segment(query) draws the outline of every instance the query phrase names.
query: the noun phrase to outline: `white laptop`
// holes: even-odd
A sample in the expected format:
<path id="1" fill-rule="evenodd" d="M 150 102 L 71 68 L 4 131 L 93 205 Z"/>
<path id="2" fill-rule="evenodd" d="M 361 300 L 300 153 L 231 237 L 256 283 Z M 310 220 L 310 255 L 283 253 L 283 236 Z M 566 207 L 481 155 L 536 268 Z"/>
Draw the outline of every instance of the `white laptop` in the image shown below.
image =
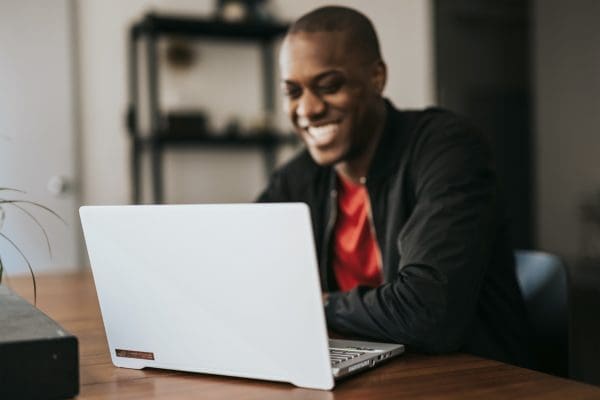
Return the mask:
<path id="1" fill-rule="evenodd" d="M 328 339 L 309 212 L 305 204 L 296 203 L 272 204 L 123 206 L 85 206 L 79 210 L 112 360 L 115 366 L 139 369 L 149 367 L 288 382 L 302 388 L 333 389 L 335 379 L 372 367 L 404 351 L 403 345 Z"/>

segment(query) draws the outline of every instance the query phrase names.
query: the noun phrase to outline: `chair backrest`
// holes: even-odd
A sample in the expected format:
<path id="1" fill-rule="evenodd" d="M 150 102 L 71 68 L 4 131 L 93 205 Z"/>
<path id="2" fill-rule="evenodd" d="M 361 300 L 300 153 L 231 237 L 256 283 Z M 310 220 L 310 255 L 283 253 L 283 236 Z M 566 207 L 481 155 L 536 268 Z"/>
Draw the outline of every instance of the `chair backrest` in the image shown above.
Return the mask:
<path id="1" fill-rule="evenodd" d="M 532 329 L 533 346 L 537 359 L 539 369 L 545 372 L 566 377 L 568 376 L 569 356 L 569 340 L 568 336 L 569 328 L 567 269 L 564 262 L 557 256 L 545 252 L 520 250 L 515 252 L 516 273 L 521 292 L 524 298 Z"/>

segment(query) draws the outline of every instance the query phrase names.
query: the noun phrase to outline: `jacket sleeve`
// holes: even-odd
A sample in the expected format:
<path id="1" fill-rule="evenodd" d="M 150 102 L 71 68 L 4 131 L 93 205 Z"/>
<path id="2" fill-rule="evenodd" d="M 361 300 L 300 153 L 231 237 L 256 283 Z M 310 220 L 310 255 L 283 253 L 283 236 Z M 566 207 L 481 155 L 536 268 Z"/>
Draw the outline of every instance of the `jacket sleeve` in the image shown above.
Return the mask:
<path id="1" fill-rule="evenodd" d="M 272 175 L 268 184 L 264 191 L 259 195 L 255 201 L 260 203 L 279 202 L 283 202 L 290 201 L 290 196 L 288 187 L 284 172 L 282 170 L 278 170 Z"/>
<path id="2" fill-rule="evenodd" d="M 413 186 L 415 203 L 411 214 L 401 230 L 396 243 L 400 259 L 395 278 L 375 289 L 360 287 L 346 293 L 331 293 L 326 312 L 329 328 L 344 333 L 377 340 L 403 343 L 421 351 L 435 353 L 459 350 L 474 318 L 476 306 L 485 271 L 490 259 L 494 241 L 496 218 L 496 179 L 487 142 L 474 129 L 464 123 L 454 122 L 421 136 L 415 146 L 409 172 Z"/>

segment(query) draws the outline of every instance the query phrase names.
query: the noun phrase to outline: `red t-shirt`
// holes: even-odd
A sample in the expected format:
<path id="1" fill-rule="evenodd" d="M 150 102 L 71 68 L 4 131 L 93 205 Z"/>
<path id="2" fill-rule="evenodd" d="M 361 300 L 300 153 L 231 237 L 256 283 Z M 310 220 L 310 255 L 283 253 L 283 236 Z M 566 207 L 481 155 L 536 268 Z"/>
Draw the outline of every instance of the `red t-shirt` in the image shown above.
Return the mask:
<path id="1" fill-rule="evenodd" d="M 340 291 L 348 291 L 359 285 L 374 287 L 379 286 L 383 280 L 380 262 L 380 253 L 369 217 L 370 205 L 368 194 L 364 185 L 346 181 L 338 175 L 338 214 L 334 233 L 335 237 L 333 268 Z"/>

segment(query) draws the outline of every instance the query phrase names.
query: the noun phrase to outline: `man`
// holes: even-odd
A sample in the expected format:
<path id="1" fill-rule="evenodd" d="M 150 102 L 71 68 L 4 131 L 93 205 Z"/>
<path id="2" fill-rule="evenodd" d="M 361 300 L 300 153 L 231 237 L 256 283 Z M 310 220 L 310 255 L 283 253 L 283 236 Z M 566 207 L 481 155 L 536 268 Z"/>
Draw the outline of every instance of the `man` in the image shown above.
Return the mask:
<path id="1" fill-rule="evenodd" d="M 319 261 L 328 328 L 348 335 L 373 340 L 403 343 L 416 350 L 432 353 L 463 351 L 521 365 L 528 364 L 525 311 L 514 273 L 514 262 L 501 207 L 498 203 L 497 184 L 488 146 L 478 131 L 465 120 L 439 108 L 410 112 L 400 111 L 382 97 L 387 72 L 371 22 L 362 13 L 343 7 L 324 7 L 308 13 L 291 26 L 281 49 L 280 62 L 286 111 L 307 149 L 275 173 L 259 201 L 280 202 L 306 202 L 310 207 Z"/>

